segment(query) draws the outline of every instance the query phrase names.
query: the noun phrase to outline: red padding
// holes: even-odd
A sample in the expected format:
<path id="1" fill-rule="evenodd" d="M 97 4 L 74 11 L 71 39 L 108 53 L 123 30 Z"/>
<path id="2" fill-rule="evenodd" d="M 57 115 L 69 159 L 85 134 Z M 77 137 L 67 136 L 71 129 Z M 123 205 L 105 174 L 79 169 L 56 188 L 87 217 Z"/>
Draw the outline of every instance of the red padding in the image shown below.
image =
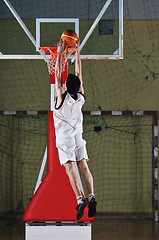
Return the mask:
<path id="1" fill-rule="evenodd" d="M 47 135 L 47 172 L 41 184 L 32 198 L 29 204 L 24 213 L 23 217 L 23 221 L 76 221 L 76 204 L 77 206 L 76 198 L 71 186 L 68 178 L 65 172 L 65 168 L 60 165 L 58 157 L 58 151 L 56 147 L 55 140 L 55 132 L 53 120 L 53 111 L 48 112 Z M 96 218 L 88 218 L 88 207 L 86 207 L 84 214 L 80 221 L 94 221 Z"/>

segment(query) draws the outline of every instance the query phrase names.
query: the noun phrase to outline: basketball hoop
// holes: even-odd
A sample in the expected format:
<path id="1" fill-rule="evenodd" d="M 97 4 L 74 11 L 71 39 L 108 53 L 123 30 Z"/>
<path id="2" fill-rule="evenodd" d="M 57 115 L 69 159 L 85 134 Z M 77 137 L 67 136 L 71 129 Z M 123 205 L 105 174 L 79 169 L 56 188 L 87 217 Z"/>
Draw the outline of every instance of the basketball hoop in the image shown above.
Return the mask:
<path id="1" fill-rule="evenodd" d="M 47 64 L 49 74 L 51 74 L 51 75 L 55 73 L 55 67 L 57 56 L 57 47 L 40 47 L 39 49 L 40 54 L 44 56 L 44 59 Z M 74 49 L 72 48 L 66 48 L 62 54 L 62 72 L 65 71 L 65 66 L 67 61 L 68 55 L 69 52 L 69 57 L 74 51 Z M 44 54 L 47 53 L 49 54 Z"/>

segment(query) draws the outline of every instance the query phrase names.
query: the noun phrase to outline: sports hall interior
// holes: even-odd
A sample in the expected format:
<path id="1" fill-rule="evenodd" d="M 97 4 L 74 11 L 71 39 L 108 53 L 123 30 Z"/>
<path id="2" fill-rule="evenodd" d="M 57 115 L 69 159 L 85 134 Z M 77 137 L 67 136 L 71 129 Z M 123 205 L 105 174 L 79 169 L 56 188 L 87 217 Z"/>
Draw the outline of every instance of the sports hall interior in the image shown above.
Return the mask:
<path id="1" fill-rule="evenodd" d="M 146 240 L 159 239 L 158 231 L 159 229 L 158 222 L 155 221 L 154 210 L 157 204 L 154 200 L 158 191 L 158 162 L 154 156 L 158 156 L 158 137 L 154 143 L 154 128 L 159 129 L 154 127 L 154 122 L 158 124 L 159 97 L 159 0 L 123 0 L 123 54 L 122 59 L 82 59 L 82 72 L 86 101 L 83 107 L 83 136 L 86 141 L 89 158 L 88 163 L 94 178 L 95 194 L 98 202 L 96 220 L 92 225 L 92 240 L 118 240 L 116 239 Z M 25 240 L 25 228 L 22 216 L 33 194 L 47 143 L 47 113 L 50 109 L 51 103 L 50 79 L 46 63 L 43 59 L 3 59 L 1 55 L 38 55 L 33 44 L 3 0 L 0 0 L 0 7 L 0 72 L 0 187 L 1 191 L 0 198 L 0 239 L 5 240 Z M 10 2 L 36 40 L 36 18 L 79 18 L 79 36 L 81 44 L 106 2 L 105 0 L 70 0 L 38 1 L 10 0 Z M 81 55 L 112 55 L 119 47 L 119 0 L 112 0 L 110 5 L 98 23 L 81 51 Z M 41 23 L 40 35 L 41 41 L 41 46 L 55 46 L 59 40 L 63 31 L 67 29 L 74 29 L 74 23 L 64 22 L 56 23 Z M 69 58 L 68 63 L 68 73 L 74 73 L 75 65 Z M 88 190 L 83 185 L 86 196 Z M 45 165 L 44 176 L 47 170 Z"/>

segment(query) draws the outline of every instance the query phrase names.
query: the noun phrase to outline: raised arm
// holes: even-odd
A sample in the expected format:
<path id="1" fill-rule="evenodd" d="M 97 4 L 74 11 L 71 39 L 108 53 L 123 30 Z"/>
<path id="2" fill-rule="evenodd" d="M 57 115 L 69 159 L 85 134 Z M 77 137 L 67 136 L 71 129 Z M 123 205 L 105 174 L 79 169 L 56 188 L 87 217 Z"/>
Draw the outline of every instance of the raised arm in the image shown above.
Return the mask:
<path id="1" fill-rule="evenodd" d="M 75 67 L 75 73 L 79 78 L 81 83 L 79 91 L 80 92 L 83 94 L 84 94 L 84 91 L 82 77 L 82 68 L 80 55 L 79 46 L 80 45 L 79 41 L 78 41 L 75 48 L 76 52 L 76 56 Z"/>
<path id="2" fill-rule="evenodd" d="M 64 92 L 63 88 L 62 87 L 61 80 L 62 64 L 62 54 L 65 48 L 64 43 L 64 41 L 63 43 L 61 39 L 58 44 L 57 42 L 58 47 L 57 50 L 57 58 L 55 66 L 55 87 L 57 96 L 59 101 L 62 100 L 62 95 Z"/>

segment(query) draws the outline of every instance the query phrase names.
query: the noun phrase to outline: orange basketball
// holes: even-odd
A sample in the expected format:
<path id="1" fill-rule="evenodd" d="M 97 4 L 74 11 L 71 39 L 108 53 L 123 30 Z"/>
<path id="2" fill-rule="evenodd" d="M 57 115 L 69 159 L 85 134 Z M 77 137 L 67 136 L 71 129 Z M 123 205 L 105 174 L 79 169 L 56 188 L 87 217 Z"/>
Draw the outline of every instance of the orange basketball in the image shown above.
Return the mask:
<path id="1" fill-rule="evenodd" d="M 72 30 L 67 30 L 63 32 L 61 36 L 62 41 L 65 41 L 65 45 L 69 47 L 71 47 L 75 45 L 78 39 L 78 37 L 76 33 Z"/>

